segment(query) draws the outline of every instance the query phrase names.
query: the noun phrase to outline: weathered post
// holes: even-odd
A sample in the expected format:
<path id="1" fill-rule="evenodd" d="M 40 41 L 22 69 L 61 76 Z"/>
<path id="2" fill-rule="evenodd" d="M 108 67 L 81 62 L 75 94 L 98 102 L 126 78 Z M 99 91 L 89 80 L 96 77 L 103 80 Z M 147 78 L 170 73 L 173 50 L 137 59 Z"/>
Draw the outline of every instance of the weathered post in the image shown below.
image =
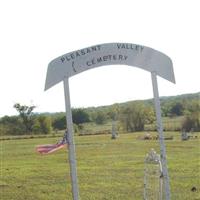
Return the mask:
<path id="1" fill-rule="evenodd" d="M 166 151 L 164 142 L 163 127 L 161 116 L 161 110 L 159 96 L 157 81 L 156 72 L 152 72 L 151 74 L 152 80 L 153 89 L 154 97 L 155 106 L 156 114 L 157 124 L 157 128 L 159 135 L 160 151 L 161 161 L 163 172 L 164 182 L 165 192 L 165 196 L 166 200 L 170 200 L 170 192 L 169 177 L 167 168 Z"/>
<path id="2" fill-rule="evenodd" d="M 76 160 L 75 147 L 73 135 L 73 125 L 70 99 L 69 84 L 68 78 L 64 78 L 63 82 L 64 84 L 65 103 L 66 113 L 67 131 L 68 137 L 67 135 L 68 141 L 68 152 L 70 168 L 70 172 L 72 189 L 73 200 L 78 200 L 79 198 L 78 182 L 77 173 Z"/>

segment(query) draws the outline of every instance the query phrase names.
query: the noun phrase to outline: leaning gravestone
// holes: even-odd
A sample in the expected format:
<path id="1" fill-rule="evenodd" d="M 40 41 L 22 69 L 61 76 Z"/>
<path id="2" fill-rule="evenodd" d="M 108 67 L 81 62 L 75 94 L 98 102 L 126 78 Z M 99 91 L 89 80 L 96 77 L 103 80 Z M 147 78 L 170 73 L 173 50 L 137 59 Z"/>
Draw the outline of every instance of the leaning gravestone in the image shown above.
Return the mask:
<path id="1" fill-rule="evenodd" d="M 111 139 L 116 139 L 118 135 L 116 128 L 116 120 L 114 120 L 116 119 L 112 120 L 112 134 Z"/>
<path id="2" fill-rule="evenodd" d="M 189 139 L 188 134 L 186 131 L 182 131 L 181 133 L 181 137 L 182 141 L 188 140 Z"/>

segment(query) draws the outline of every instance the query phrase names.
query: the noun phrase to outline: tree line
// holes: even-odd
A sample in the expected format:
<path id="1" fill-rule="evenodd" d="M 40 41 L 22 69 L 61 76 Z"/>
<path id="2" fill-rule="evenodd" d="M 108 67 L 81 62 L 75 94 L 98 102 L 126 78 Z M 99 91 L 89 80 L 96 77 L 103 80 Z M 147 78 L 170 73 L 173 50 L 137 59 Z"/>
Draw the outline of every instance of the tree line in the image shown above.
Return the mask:
<path id="1" fill-rule="evenodd" d="M 87 108 L 82 108 L 72 109 L 72 113 L 74 126 L 74 130 L 77 132 L 81 130 L 85 123 L 93 123 L 101 125 L 114 120 L 119 122 L 121 128 L 125 132 L 143 131 L 146 125 L 150 125 L 155 124 L 156 117 L 155 116 L 154 105 L 153 98 L 149 100 L 133 101 L 119 104 L 115 104 L 110 106 L 93 107 Z M 18 112 L 18 116 L 5 116 L 0 119 L 0 131 L 1 135 L 43 134 L 48 134 L 54 131 L 62 130 L 66 129 L 66 124 L 65 113 L 41 113 L 43 114 L 34 113 L 35 106 L 20 105 L 22 104 L 17 103 L 13 106 Z M 161 101 L 162 116 L 165 117 L 171 118 L 179 116 L 184 116 L 184 119 L 181 125 L 181 129 L 184 129 L 186 131 L 200 131 L 200 93 L 196 93 L 194 94 L 190 94 L 178 96 L 170 97 L 164 97 L 160 99 Z"/>

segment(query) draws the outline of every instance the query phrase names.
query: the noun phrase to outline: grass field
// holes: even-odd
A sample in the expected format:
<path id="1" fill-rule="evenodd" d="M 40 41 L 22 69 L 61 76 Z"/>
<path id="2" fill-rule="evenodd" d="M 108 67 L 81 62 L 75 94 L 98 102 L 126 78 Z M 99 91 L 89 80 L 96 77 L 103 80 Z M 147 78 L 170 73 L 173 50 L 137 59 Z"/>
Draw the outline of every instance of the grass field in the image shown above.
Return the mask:
<path id="1" fill-rule="evenodd" d="M 109 135 L 81 136 L 75 136 L 78 171 L 79 187 L 81 200 L 143 200 L 144 157 L 152 147 L 159 153 L 159 146 L 158 141 L 152 140 L 144 140 L 138 139 L 138 135 L 143 135 L 143 133 L 135 133 L 133 134 L 121 134 L 117 140 L 111 140 Z M 5 200 L 72 200 L 68 159 L 65 148 L 50 155 L 44 156 L 38 155 L 35 151 L 35 146 L 40 144 L 53 143 L 57 142 L 59 138 L 36 138 L 31 139 L 9 140 L 1 141 L 1 164 L 0 199 Z M 188 141 L 181 141 L 178 133 L 168 131 L 167 135 L 173 135 L 175 139 L 166 141 L 168 166 L 169 170 L 172 200 L 200 200 L 200 134 L 198 134 L 198 139 L 192 139 Z M 190 191 L 194 186 L 198 190 Z"/>

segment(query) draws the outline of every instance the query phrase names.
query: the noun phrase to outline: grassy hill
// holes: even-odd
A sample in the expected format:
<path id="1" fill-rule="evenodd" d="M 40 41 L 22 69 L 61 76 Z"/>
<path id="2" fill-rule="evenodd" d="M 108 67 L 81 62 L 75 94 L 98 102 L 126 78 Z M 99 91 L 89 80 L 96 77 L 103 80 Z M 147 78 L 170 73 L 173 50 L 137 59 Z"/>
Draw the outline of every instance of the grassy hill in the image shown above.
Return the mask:
<path id="1" fill-rule="evenodd" d="M 161 96 L 160 98 L 161 106 L 165 104 L 165 103 L 169 103 L 175 101 L 181 101 L 185 100 L 187 101 L 196 100 L 200 101 L 200 92 L 195 93 L 185 94 L 173 96 Z M 117 103 L 118 106 L 121 107 L 125 107 L 130 105 L 134 103 L 139 101 L 140 102 L 144 102 L 142 103 L 152 105 L 154 104 L 153 99 L 148 99 L 144 100 L 135 100 L 122 103 Z M 91 107 L 85 108 L 89 110 L 95 109 L 100 110 L 108 110 L 116 104 L 112 104 L 113 105 L 101 106 L 95 107 Z"/>
<path id="2" fill-rule="evenodd" d="M 133 114 L 137 112 L 137 116 L 144 111 L 147 113 L 141 115 L 143 119 L 148 116 L 148 120 L 145 120 L 142 130 L 152 131 L 156 130 L 155 120 L 154 105 L 153 99 L 149 99 L 147 100 L 138 100 L 104 106 L 84 108 L 72 109 L 73 119 L 74 120 L 74 112 L 76 115 L 76 120 L 80 120 L 81 117 L 81 123 L 74 121 L 75 125 L 76 123 L 75 130 L 85 132 L 92 132 L 95 134 L 100 131 L 107 132 L 111 129 L 113 116 L 114 112 L 116 116 L 121 124 L 120 127 L 124 126 L 122 118 L 126 116 L 131 113 Z M 200 112 L 200 92 L 167 97 L 161 97 L 161 107 L 163 120 L 164 130 L 171 131 L 181 131 L 183 122 L 185 120 L 185 116 L 192 116 L 194 112 L 197 119 Z M 37 134 L 44 134 L 44 126 L 49 134 L 51 129 L 56 132 L 59 130 L 64 130 L 66 127 L 65 112 L 59 113 L 35 113 L 32 119 L 29 124 L 33 124 L 34 129 L 32 131 L 37 130 Z M 0 135 L 19 135 L 26 134 L 22 118 L 19 116 L 5 116 L 0 119 Z M 192 130 L 199 131 L 200 129 L 200 117 L 194 125 L 197 126 Z M 82 118 L 86 116 L 87 120 Z M 131 119 L 130 115 L 127 119 Z M 43 124 L 41 124 L 41 120 L 43 120 Z"/>

